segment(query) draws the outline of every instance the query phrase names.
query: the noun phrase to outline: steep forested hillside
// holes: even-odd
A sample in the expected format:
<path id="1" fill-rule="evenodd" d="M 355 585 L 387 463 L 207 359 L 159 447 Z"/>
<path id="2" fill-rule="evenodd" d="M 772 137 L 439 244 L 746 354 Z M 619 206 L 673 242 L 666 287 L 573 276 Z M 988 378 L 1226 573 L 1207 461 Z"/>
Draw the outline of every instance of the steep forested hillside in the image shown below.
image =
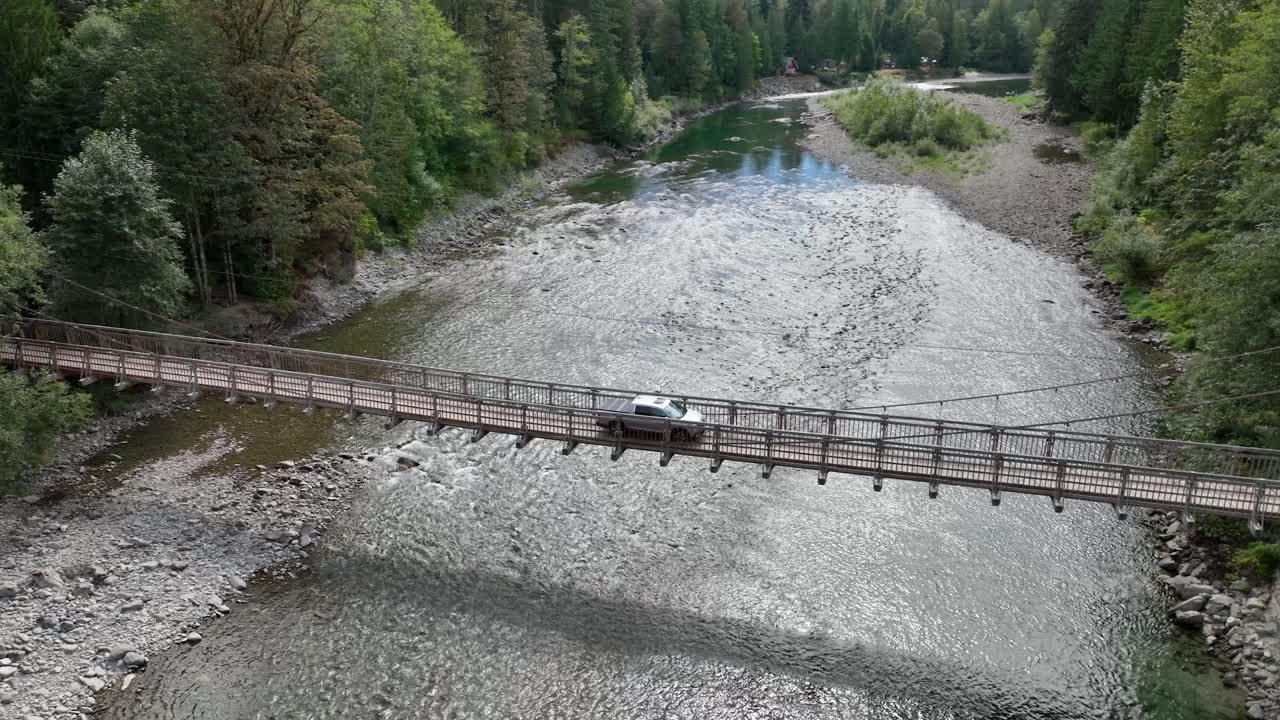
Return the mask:
<path id="1" fill-rule="evenodd" d="M 1280 369 L 1280 285 L 1280 81 L 1280 1 L 1262 0 L 1074 0 L 1065 6 L 1060 22 L 1045 36 L 1037 72 L 1053 108 L 1072 117 L 1112 125 L 1088 128 L 1094 138 L 1119 137 L 1108 146 L 1078 228 L 1096 238 L 1096 253 L 1125 284 L 1135 312 L 1165 324 L 1178 345 L 1199 353 L 1180 391 L 1187 402 L 1215 403 L 1175 414 L 1169 428 L 1180 436 L 1280 447 L 1280 395 L 1267 395 L 1221 404 L 1219 399 L 1276 391 Z"/>

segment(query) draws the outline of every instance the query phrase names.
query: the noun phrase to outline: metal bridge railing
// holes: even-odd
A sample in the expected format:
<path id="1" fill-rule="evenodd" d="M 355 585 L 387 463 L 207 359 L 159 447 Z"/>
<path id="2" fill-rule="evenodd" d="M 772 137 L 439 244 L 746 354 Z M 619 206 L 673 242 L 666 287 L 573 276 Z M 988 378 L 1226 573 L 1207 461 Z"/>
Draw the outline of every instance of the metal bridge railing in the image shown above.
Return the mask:
<path id="1" fill-rule="evenodd" d="M 982 424 L 710 398 L 678 394 L 674 396 L 703 413 L 708 423 L 726 427 L 776 431 L 924 446 L 935 450 L 984 453 L 1210 473 L 1248 478 L 1280 479 L 1280 452 L 1252 448 L 1037 428 L 1011 428 Z M 34 340 L 244 366 L 414 388 L 465 397 L 559 408 L 597 410 L 605 400 L 634 397 L 638 391 L 544 382 L 486 374 L 470 373 L 377 359 L 274 346 L 33 319 L 22 327 L 21 337 Z"/>

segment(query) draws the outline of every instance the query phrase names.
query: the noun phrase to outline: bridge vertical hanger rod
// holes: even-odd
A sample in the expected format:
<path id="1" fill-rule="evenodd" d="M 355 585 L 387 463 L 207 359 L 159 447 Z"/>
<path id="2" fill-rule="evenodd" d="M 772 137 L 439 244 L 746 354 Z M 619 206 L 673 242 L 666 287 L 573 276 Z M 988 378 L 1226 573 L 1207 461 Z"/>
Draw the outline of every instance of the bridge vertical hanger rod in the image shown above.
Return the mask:
<path id="1" fill-rule="evenodd" d="M 1182 522 L 1186 525 L 1194 522 L 1194 517 L 1191 511 L 1191 506 L 1197 483 L 1194 478 L 1189 477 L 1185 479 L 1186 485 L 1186 495 L 1184 501 L 1184 506 L 1182 512 Z"/>
<path id="2" fill-rule="evenodd" d="M 474 417 L 475 427 L 469 441 L 473 443 L 477 442 L 488 434 L 488 430 L 484 428 L 482 409 L 482 403 L 480 399 L 476 397 L 475 402 L 475 415 Z"/>
<path id="3" fill-rule="evenodd" d="M 937 499 L 939 492 L 940 483 L 936 481 L 930 481 L 928 485 L 929 485 L 928 494 L 929 499 Z"/>

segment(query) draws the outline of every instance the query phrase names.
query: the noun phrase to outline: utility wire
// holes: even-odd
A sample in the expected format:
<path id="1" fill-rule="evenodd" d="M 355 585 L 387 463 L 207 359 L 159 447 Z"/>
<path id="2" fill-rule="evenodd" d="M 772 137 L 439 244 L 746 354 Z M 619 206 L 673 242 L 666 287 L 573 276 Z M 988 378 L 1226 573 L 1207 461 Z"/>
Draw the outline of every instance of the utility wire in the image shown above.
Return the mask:
<path id="1" fill-rule="evenodd" d="M 213 332 L 151 311 L 137 306 L 110 295 L 83 285 L 55 272 L 47 271 L 52 276 L 77 288 L 136 311 L 141 312 L 151 317 L 169 322 L 182 327 L 207 335 L 216 339 L 232 342 L 237 342 L 231 339 Z"/>

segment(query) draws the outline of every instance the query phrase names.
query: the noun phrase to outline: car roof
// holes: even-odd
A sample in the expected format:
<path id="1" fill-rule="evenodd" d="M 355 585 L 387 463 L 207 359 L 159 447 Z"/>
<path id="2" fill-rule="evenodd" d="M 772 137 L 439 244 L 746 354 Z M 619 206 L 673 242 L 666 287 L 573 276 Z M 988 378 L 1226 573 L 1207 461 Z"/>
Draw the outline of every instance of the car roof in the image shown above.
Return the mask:
<path id="1" fill-rule="evenodd" d="M 667 398 L 651 395 L 639 395 L 633 400 L 633 404 L 657 407 L 663 406 L 669 403 L 671 401 Z"/>

